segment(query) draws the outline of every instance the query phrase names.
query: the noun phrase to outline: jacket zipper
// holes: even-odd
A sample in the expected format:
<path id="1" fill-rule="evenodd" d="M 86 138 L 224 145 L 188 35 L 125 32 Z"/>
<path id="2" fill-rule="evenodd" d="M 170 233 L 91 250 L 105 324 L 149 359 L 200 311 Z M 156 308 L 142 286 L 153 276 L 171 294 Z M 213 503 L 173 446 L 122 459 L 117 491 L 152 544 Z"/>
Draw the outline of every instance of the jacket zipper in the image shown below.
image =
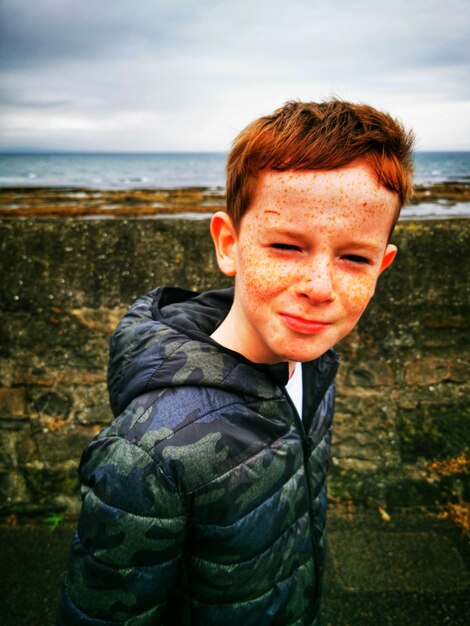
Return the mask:
<path id="1" fill-rule="evenodd" d="M 293 411 L 296 423 L 301 436 L 303 457 L 303 463 L 307 485 L 308 499 L 308 511 L 310 524 L 312 548 L 314 561 L 315 583 L 314 589 L 315 597 L 315 605 L 318 605 L 320 592 L 320 575 L 319 556 L 317 542 L 317 534 L 314 522 L 313 513 L 311 508 L 312 496 L 312 490 L 308 468 L 308 462 L 310 455 L 313 442 L 311 437 L 307 436 L 302 419 L 297 410 L 285 387 L 282 391 Z M 329 387 L 332 383 L 336 374 L 338 366 L 337 360 L 326 376 L 318 394 L 320 401 L 317 405 L 316 412 L 320 403 Z M 315 430 L 315 423 L 311 422 L 310 430 Z"/>
<path id="2" fill-rule="evenodd" d="M 313 516 L 311 508 L 312 493 L 308 469 L 308 461 L 310 453 L 312 440 L 306 434 L 302 420 L 293 402 L 288 393 L 284 389 L 283 391 L 286 398 L 294 413 L 296 423 L 301 436 L 303 457 L 303 463 L 307 485 L 308 499 L 308 510 L 310 526 L 312 550 L 314 562 L 315 582 L 314 590 L 315 596 L 315 604 L 319 599 L 319 593 L 320 589 L 319 578 L 320 573 L 318 549 L 316 539 L 316 534 Z"/>

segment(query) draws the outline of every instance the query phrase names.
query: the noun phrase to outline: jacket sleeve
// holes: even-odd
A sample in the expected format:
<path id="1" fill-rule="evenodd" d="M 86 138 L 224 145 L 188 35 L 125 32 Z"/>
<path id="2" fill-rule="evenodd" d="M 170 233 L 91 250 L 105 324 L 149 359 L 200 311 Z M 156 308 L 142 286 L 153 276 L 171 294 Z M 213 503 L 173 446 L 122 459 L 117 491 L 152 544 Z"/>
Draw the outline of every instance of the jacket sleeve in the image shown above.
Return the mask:
<path id="1" fill-rule="evenodd" d="M 77 529 L 72 542 L 68 566 L 63 582 L 62 597 L 58 620 L 58 626 L 125 624 L 129 626 L 141 626 L 161 624 L 167 598 L 175 583 L 183 550 L 187 516 L 185 499 L 155 460 L 143 449 L 121 437 L 104 437 L 91 443 L 83 455 L 80 467 L 83 501 Z"/>

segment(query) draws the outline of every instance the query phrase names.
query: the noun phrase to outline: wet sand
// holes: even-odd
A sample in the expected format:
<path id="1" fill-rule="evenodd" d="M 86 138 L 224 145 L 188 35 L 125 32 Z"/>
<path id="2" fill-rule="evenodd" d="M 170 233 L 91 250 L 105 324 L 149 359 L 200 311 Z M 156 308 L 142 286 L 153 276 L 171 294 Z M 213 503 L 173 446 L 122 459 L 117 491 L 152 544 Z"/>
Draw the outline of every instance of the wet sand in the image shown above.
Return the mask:
<path id="1" fill-rule="evenodd" d="M 84 217 L 88 216 L 129 217 L 148 217 L 166 215 L 208 214 L 225 209 L 225 190 L 221 188 L 196 187 L 168 189 L 114 190 L 96 190 L 71 188 L 25 187 L 0 187 L 0 217 L 6 218 L 25 217 Z M 432 185 L 416 185 L 415 192 L 410 205 L 429 205 L 433 203 L 449 206 L 470 202 L 470 183 L 452 182 L 445 182 Z"/>

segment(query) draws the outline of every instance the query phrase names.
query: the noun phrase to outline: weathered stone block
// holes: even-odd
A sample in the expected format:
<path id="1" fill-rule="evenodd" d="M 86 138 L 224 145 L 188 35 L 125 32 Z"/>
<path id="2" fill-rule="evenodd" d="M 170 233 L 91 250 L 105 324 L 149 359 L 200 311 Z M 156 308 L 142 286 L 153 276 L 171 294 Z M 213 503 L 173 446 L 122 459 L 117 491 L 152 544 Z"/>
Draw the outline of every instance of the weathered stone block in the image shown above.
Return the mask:
<path id="1" fill-rule="evenodd" d="M 2 385 L 6 388 L 12 387 L 12 366 L 11 355 L 8 359 L 2 351 L 2 355 L 0 358 L 0 380 L 2 381 Z M 1 337 L 1 330 L 0 335 Z"/>
<path id="2" fill-rule="evenodd" d="M 398 407 L 406 411 L 411 412 L 419 407 L 440 406 L 447 406 L 462 405 L 464 408 L 469 406 L 470 392 L 470 381 L 466 384 L 457 384 L 450 381 L 446 381 L 438 384 L 424 385 L 414 385 L 404 386 L 397 388 L 392 391 L 391 397 Z"/>
<path id="3" fill-rule="evenodd" d="M 87 328 L 73 315 L 64 313 L 59 322 L 50 323 L 50 309 L 38 309 L 33 316 L 30 312 L 16 312 L 0 311 L 0 323 L 2 330 L 0 337 L 0 348 L 3 354 L 7 354 L 17 362 L 27 364 L 29 352 L 36 355 L 34 366 L 40 376 L 41 371 L 50 374 L 55 368 L 59 370 L 73 364 L 73 367 L 83 368 L 93 371 L 99 368 L 105 367 L 108 348 L 108 338 L 97 331 Z"/>
<path id="4" fill-rule="evenodd" d="M 458 357 L 452 360 L 451 364 L 450 373 L 450 380 L 457 382 L 466 383 L 470 383 L 470 358 L 466 359 Z M 470 357 L 470 353 L 468 356 Z"/>
<path id="5" fill-rule="evenodd" d="M 112 309 L 104 307 L 99 307 L 97 310 L 90 307 L 84 307 L 72 309 L 69 312 L 74 316 L 87 328 L 97 331 L 107 337 L 111 336 L 115 329 L 121 318 L 127 312 L 127 307 L 120 306 Z"/>
<path id="6" fill-rule="evenodd" d="M 1 472 L 0 475 L 0 512 L 10 511 L 15 503 L 24 502 L 28 501 L 29 496 L 26 484 L 21 473 L 17 471 Z"/>
<path id="7" fill-rule="evenodd" d="M 105 383 L 102 383 L 91 386 L 74 386 L 74 398 L 73 419 L 80 424 L 105 424 L 110 423 L 113 417 L 109 404 L 107 387 Z"/>
<path id="8" fill-rule="evenodd" d="M 438 402 L 431 404 L 421 404 L 412 411 L 399 411 L 397 425 L 400 453 L 403 461 L 410 462 L 422 457 L 429 459 L 451 457 L 457 456 L 461 452 L 469 449 L 470 443 L 470 408 L 467 402 L 449 404 L 445 405 Z"/>
<path id="9" fill-rule="evenodd" d="M 386 480 L 384 484 L 383 497 L 383 501 L 390 507 L 402 507 L 433 506 L 437 504 L 442 504 L 448 500 L 448 495 L 439 481 L 433 481 L 423 477 L 417 477 L 412 475 L 408 475 L 404 474 Z"/>
<path id="10" fill-rule="evenodd" d="M 29 500 L 42 502 L 47 501 L 58 495 L 63 495 L 72 496 L 77 494 L 79 489 L 78 470 L 78 460 L 72 459 L 65 462 L 49 467 L 41 463 L 32 463 L 22 469 Z"/>
<path id="11" fill-rule="evenodd" d="M 0 418 L 15 419 L 26 419 L 26 390 L 22 388 L 0 387 Z"/>
<path id="12" fill-rule="evenodd" d="M 420 357 L 409 362 L 406 367 L 405 382 L 410 385 L 427 385 L 434 384 L 445 381 L 462 382 L 470 381 L 470 362 L 451 355 L 441 357 L 431 356 Z"/>
<path id="13" fill-rule="evenodd" d="M 394 385 L 395 381 L 395 376 L 393 371 L 389 364 L 383 360 L 377 359 L 372 355 L 369 355 L 367 359 L 357 357 L 348 362 L 342 361 L 341 370 L 341 386 L 361 387 L 365 388 L 374 387 L 390 387 Z"/>
<path id="14" fill-rule="evenodd" d="M 75 430 L 75 431 L 64 433 L 60 432 L 46 433 L 41 432 L 35 435 L 34 439 L 38 452 L 38 457 L 46 466 L 50 466 L 73 459 L 79 458 L 84 448 L 90 441 L 92 437 L 87 433 L 83 433 Z"/>
<path id="15" fill-rule="evenodd" d="M 59 384 L 64 386 L 81 385 L 92 385 L 106 381 L 106 374 L 105 365 L 101 365 L 101 369 L 95 371 L 91 371 L 80 366 L 73 367 L 73 363 L 69 363 L 61 368 L 56 368 L 48 367 L 44 360 L 40 362 L 36 355 L 29 354 L 30 360 L 28 364 L 22 362 L 15 372 L 14 377 L 14 383 L 28 386 L 30 389 L 37 386 L 46 387 L 53 387 Z"/>
<path id="16" fill-rule="evenodd" d="M 381 393 L 365 390 L 355 389 L 354 393 L 350 392 L 340 393 L 338 398 L 333 430 L 333 455 L 341 466 L 345 466 L 344 462 L 349 459 L 365 461 L 376 468 L 380 465 L 389 464 L 394 465 L 399 462 L 399 458 L 395 425 L 395 404 L 389 399 L 384 398 Z"/>
<path id="17" fill-rule="evenodd" d="M 0 449 L 0 468 L 4 469 L 7 468 L 13 468 L 17 466 L 16 442 L 17 438 L 17 432 L 10 432 L 0 431 L 1 442 Z"/>
<path id="18" fill-rule="evenodd" d="M 45 416 L 51 416 L 62 419 L 67 419 L 73 405 L 73 399 L 69 394 L 63 393 L 59 393 L 55 391 L 45 391 L 41 389 L 32 391 L 31 403 L 34 411 L 38 417 Z"/>
<path id="19" fill-rule="evenodd" d="M 68 515 L 73 516 L 78 516 L 80 512 L 81 506 L 81 499 L 78 493 L 76 495 L 72 496 L 59 495 L 54 497 L 50 500 L 49 510 L 56 511 L 54 512 L 66 511 Z"/>
<path id="20" fill-rule="evenodd" d="M 16 442 L 15 449 L 18 465 L 23 466 L 30 463 L 39 461 L 39 452 L 33 436 L 29 430 L 16 434 Z"/>

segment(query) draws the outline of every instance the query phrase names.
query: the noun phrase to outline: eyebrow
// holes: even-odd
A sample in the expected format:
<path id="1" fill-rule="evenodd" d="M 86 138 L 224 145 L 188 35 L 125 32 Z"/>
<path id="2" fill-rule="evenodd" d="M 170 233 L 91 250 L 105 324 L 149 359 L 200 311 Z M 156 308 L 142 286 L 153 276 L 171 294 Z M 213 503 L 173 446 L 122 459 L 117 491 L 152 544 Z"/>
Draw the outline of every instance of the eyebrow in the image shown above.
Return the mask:
<path id="1" fill-rule="evenodd" d="M 293 237 L 304 236 L 306 231 L 300 230 L 298 231 L 296 230 L 273 226 L 268 225 L 265 227 L 267 234 L 272 235 L 288 236 Z M 274 212 L 273 210 L 269 212 Z M 268 212 L 267 210 L 264 212 Z"/>
<path id="2" fill-rule="evenodd" d="M 357 248 L 361 250 L 367 251 L 371 253 L 377 253 L 381 251 L 381 246 L 370 242 L 364 241 L 357 241 L 351 240 L 347 242 L 341 247 L 348 248 Z"/>

